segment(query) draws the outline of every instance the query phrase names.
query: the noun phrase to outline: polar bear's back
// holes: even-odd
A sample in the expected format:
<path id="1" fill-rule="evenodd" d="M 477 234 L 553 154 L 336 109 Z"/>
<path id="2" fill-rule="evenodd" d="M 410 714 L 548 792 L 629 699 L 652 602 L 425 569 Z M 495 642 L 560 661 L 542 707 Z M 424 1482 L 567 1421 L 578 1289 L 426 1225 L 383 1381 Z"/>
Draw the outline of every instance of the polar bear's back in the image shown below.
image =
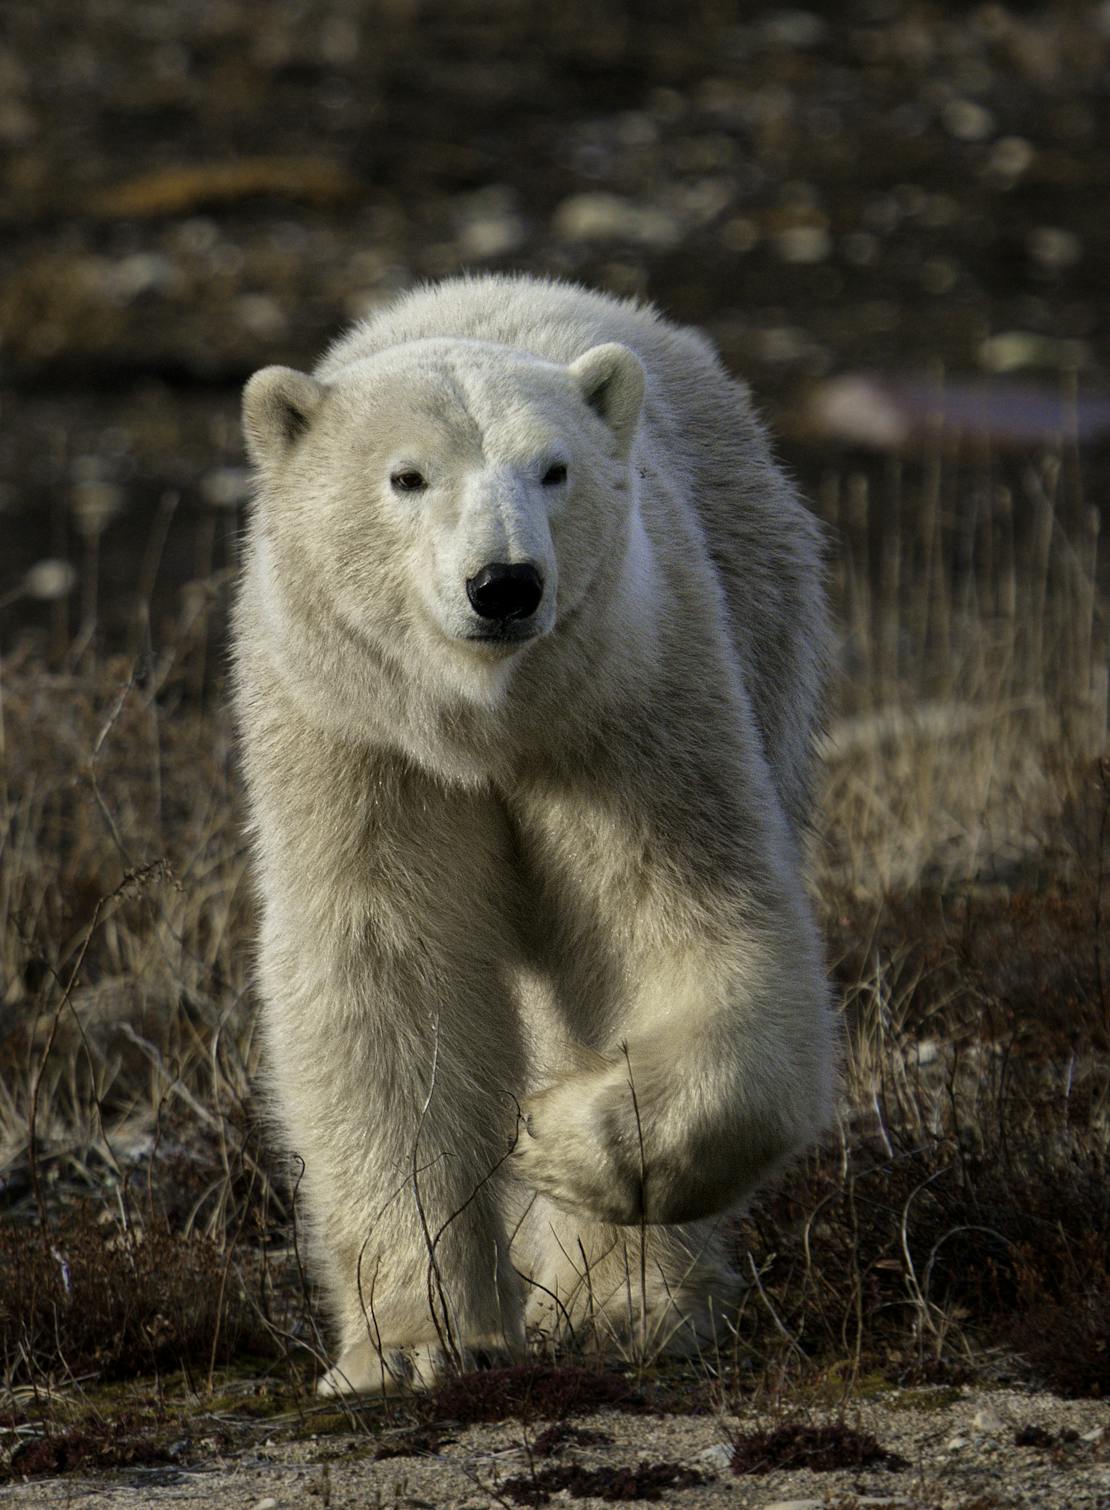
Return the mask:
<path id="1" fill-rule="evenodd" d="M 498 275 L 455 279 L 413 291 L 360 323 L 330 349 L 316 372 L 326 382 L 347 365 L 407 343 L 434 338 L 481 340 L 566 365 L 597 344 L 616 341 L 638 353 L 647 374 L 644 423 L 653 460 L 662 460 L 683 505 L 696 515 L 705 539 L 707 560 L 723 591 L 740 660 L 773 771 L 787 808 L 797 820 L 804 820 L 812 739 L 825 660 L 827 633 L 821 575 L 821 531 L 774 460 L 745 387 L 730 377 L 710 341 L 696 330 L 671 323 L 648 306 L 568 284 L 517 276 Z"/>
<path id="2" fill-rule="evenodd" d="M 721 372 L 710 344 L 695 331 L 673 325 L 649 307 L 632 300 L 620 300 L 576 285 L 508 275 L 457 278 L 411 291 L 358 324 L 328 351 L 317 373 L 325 379 L 348 363 L 412 341 L 450 337 L 496 343 L 566 365 L 594 345 L 615 340 L 636 350 L 651 376 L 668 386 L 692 367 Z"/>

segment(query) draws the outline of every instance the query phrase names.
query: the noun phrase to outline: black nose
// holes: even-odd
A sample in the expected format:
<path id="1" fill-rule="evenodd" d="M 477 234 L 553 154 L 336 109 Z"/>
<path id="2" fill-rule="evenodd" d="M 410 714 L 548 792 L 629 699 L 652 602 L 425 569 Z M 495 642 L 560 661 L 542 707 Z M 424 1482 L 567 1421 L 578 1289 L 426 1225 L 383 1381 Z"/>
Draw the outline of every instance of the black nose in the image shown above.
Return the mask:
<path id="1" fill-rule="evenodd" d="M 466 581 L 467 594 L 474 611 L 484 619 L 506 621 L 522 620 L 531 616 L 539 606 L 543 593 L 543 581 L 536 567 L 530 563 L 511 564 L 491 562 Z"/>

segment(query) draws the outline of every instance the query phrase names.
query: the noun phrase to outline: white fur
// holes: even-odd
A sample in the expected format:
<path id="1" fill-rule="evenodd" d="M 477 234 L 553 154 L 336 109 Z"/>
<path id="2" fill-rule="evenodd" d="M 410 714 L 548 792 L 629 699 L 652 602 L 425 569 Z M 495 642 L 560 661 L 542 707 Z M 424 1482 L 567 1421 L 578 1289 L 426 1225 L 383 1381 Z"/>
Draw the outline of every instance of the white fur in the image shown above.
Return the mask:
<path id="1" fill-rule="evenodd" d="M 818 937 L 801 881 L 799 856 L 826 639 L 818 530 L 772 459 L 743 389 L 729 379 L 705 339 L 642 308 L 564 285 L 495 277 L 451 282 L 407 296 L 339 341 L 312 376 L 269 368 L 247 384 L 243 418 L 259 484 L 237 614 L 237 690 L 263 908 L 260 979 L 275 1105 L 290 1149 L 304 1161 L 302 1200 L 339 1330 L 340 1356 L 327 1388 L 383 1389 L 412 1368 L 425 1381 L 448 1359 L 523 1343 L 525 1320 L 628 1329 L 628 1280 L 656 1340 L 689 1346 L 708 1335 L 733 1289 L 715 1222 L 820 1130 L 829 1114 L 835 1053 Z M 465 583 L 489 561 L 533 562 L 545 584 L 528 640 L 481 644 Z M 405 467 L 428 483 L 413 495 L 390 481 Z M 639 1296 L 640 1221 L 646 1221 L 646 1294 Z M 566 482 L 542 481 L 554 464 L 567 466 Z"/>

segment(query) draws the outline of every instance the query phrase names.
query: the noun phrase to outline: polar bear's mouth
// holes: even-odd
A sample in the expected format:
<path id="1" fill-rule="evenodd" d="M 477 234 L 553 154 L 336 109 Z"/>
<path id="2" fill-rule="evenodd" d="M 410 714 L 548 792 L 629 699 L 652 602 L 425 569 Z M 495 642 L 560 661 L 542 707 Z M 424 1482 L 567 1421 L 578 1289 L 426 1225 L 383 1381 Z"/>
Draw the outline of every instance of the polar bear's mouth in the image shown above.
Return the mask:
<path id="1" fill-rule="evenodd" d="M 465 635 L 464 639 L 469 643 L 503 647 L 510 647 L 522 644 L 538 637 L 542 632 L 537 626 L 507 622 Z"/>

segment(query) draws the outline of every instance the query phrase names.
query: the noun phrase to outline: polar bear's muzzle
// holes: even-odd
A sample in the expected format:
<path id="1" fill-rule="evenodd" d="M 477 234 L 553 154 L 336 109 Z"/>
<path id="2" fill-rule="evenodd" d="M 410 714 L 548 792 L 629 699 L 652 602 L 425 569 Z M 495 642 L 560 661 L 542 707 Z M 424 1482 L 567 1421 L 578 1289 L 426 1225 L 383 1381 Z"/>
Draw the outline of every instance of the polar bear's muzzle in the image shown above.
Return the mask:
<path id="1" fill-rule="evenodd" d="M 530 623 L 540 605 L 544 592 L 544 580 L 538 568 L 531 562 L 510 563 L 492 562 L 483 567 L 466 581 L 466 593 L 471 606 L 483 623 L 483 628 L 468 638 L 483 640 L 517 640 L 531 637 L 535 627 Z"/>

